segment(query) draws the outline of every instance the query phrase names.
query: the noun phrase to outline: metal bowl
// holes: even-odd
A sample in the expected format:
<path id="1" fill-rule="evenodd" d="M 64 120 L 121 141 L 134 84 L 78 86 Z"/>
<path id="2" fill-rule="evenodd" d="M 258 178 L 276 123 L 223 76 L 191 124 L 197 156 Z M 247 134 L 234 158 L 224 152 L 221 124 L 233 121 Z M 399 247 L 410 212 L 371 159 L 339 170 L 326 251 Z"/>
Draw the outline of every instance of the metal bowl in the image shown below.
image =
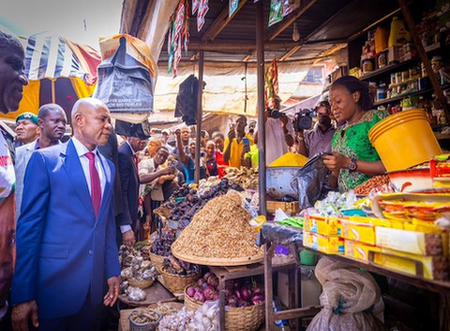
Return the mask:
<path id="1" fill-rule="evenodd" d="M 268 167 L 266 173 L 266 188 L 267 192 L 273 199 L 280 200 L 288 194 L 298 200 L 298 192 L 291 185 L 292 179 L 296 176 L 298 172 L 302 167 Z"/>

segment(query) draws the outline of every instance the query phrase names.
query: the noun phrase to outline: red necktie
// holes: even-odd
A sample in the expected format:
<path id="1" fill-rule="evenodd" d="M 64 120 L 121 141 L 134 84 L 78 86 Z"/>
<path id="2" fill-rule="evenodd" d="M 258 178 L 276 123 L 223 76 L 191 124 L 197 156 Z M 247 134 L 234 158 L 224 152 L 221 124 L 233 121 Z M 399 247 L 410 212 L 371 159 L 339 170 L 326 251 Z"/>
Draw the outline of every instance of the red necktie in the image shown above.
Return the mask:
<path id="1" fill-rule="evenodd" d="M 136 167 L 137 173 L 139 173 L 139 168 L 138 166 L 139 162 L 139 158 L 137 154 L 134 154 L 134 158 Z"/>
<path id="2" fill-rule="evenodd" d="M 89 166 L 91 185 L 91 198 L 94 209 L 95 215 L 97 217 L 100 208 L 102 191 L 101 193 L 101 185 L 99 175 L 95 165 L 95 154 L 91 152 L 89 152 L 85 154 L 86 156 L 89 160 Z"/>

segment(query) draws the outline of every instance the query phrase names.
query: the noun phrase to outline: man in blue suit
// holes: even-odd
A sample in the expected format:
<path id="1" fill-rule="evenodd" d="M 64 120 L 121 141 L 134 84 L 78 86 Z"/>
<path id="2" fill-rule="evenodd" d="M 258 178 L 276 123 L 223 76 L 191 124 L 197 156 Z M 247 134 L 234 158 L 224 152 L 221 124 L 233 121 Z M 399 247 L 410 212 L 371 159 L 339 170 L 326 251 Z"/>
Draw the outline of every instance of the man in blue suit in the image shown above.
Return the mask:
<path id="1" fill-rule="evenodd" d="M 24 191 L 20 216 L 17 226 L 17 260 L 12 290 L 12 300 L 13 308 L 12 317 L 14 330 L 28 330 L 28 323 L 30 319 L 35 329 L 45 331 L 88 330 L 97 316 L 103 295 L 103 283 L 106 277 L 109 289 L 103 300 L 103 305 L 112 306 L 118 298 L 120 269 L 115 238 L 115 226 L 112 199 L 112 183 L 115 173 L 114 165 L 98 152 L 97 146 L 106 143 L 111 132 L 109 110 L 99 99 L 85 98 L 76 102 L 72 111 L 72 123 L 75 136 L 66 144 L 53 146 L 45 149 L 35 151 L 29 161 L 24 181 Z"/>

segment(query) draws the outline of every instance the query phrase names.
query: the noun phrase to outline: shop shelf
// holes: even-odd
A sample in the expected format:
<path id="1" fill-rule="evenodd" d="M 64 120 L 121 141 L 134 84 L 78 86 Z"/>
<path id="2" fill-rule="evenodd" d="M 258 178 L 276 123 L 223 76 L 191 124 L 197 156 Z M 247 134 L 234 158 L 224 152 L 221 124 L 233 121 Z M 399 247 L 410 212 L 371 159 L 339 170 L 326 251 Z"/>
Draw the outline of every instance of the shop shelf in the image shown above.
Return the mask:
<path id="1" fill-rule="evenodd" d="M 400 95 L 392 98 L 380 100 L 381 101 L 374 102 L 373 106 L 377 106 L 381 105 L 398 101 L 403 99 L 409 96 L 420 95 L 426 94 L 434 91 L 435 90 L 431 88 L 429 89 L 421 90 L 414 92 Z"/>

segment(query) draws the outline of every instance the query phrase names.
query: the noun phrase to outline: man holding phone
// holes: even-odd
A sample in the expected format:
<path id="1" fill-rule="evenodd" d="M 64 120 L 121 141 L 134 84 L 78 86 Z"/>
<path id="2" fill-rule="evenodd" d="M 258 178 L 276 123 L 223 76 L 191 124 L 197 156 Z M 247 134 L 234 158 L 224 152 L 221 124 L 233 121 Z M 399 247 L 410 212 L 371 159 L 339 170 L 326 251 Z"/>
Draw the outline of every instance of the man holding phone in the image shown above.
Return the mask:
<path id="1" fill-rule="evenodd" d="M 247 120 L 245 116 L 239 115 L 236 120 L 236 124 L 231 126 L 227 137 L 224 144 L 224 161 L 228 163 L 230 167 L 241 168 L 241 160 L 248 151 L 250 151 L 250 146 L 254 144 L 253 138 L 249 135 L 245 133 L 245 128 L 247 125 Z"/>

